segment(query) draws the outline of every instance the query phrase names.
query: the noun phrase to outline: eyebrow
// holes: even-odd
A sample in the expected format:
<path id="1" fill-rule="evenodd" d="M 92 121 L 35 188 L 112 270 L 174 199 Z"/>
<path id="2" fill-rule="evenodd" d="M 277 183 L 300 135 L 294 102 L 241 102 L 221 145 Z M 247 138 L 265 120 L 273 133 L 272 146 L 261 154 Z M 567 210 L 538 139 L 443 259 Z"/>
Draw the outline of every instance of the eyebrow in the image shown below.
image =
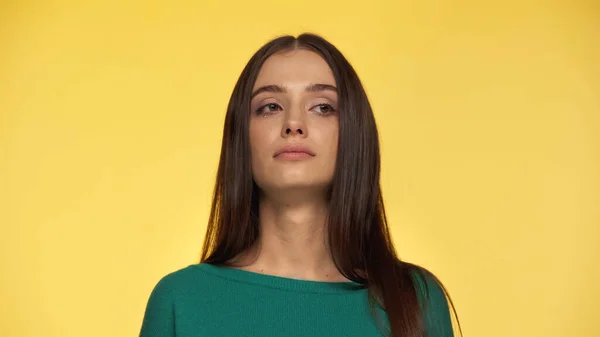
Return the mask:
<path id="1" fill-rule="evenodd" d="M 287 92 L 286 88 L 282 86 L 278 85 L 266 85 L 268 86 L 263 86 L 255 90 L 252 94 L 251 98 L 253 98 L 257 95 L 264 92 L 283 93 Z M 338 93 L 337 87 L 333 85 L 325 84 L 310 84 L 305 87 L 305 92 L 309 92 L 332 91 Z"/>

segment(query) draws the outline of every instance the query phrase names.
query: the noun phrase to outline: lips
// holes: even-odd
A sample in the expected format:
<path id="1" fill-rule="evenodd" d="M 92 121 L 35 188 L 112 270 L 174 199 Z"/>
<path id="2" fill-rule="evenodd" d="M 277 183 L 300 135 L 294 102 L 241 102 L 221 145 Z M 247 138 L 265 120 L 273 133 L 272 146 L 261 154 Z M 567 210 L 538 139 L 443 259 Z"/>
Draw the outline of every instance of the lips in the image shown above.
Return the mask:
<path id="1" fill-rule="evenodd" d="M 287 145 L 277 150 L 279 151 L 276 151 L 273 157 L 277 157 L 280 155 L 284 154 L 297 155 L 301 155 L 303 154 L 311 156 L 315 156 L 315 153 L 311 151 L 308 147 L 300 145 Z"/>

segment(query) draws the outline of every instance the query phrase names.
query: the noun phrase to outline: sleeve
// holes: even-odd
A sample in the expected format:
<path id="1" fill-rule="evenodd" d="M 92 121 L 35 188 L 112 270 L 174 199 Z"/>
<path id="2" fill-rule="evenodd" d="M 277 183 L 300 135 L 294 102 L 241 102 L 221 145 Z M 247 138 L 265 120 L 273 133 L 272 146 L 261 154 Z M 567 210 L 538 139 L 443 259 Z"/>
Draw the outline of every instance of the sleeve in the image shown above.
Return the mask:
<path id="1" fill-rule="evenodd" d="M 419 300 L 421 304 L 426 333 L 426 337 L 454 337 L 453 328 L 449 305 L 444 290 L 435 277 L 426 271 L 416 273 L 416 283 Z"/>
<path id="2" fill-rule="evenodd" d="M 140 332 L 139 337 L 175 337 L 174 294 L 172 285 L 169 281 L 168 276 L 165 276 L 156 284 L 149 297 L 146 307 Z"/>

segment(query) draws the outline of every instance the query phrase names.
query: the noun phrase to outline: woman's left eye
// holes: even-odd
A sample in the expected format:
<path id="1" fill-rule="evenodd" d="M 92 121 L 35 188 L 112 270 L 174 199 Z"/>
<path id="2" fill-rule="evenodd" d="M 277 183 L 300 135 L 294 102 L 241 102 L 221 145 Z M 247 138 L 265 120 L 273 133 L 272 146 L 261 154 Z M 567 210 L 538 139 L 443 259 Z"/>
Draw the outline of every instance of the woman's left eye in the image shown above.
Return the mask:
<path id="1" fill-rule="evenodd" d="M 334 112 L 335 110 L 330 104 L 322 103 L 324 104 L 319 104 L 314 107 L 313 109 L 316 109 L 318 113 L 323 114 L 328 114 Z"/>

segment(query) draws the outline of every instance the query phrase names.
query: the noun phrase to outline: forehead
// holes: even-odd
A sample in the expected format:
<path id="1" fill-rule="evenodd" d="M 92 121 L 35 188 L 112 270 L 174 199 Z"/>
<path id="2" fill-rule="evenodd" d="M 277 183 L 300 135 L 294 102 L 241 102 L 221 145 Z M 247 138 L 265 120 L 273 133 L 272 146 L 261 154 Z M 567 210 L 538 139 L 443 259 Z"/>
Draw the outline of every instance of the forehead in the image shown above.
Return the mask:
<path id="1" fill-rule="evenodd" d="M 332 71 L 324 59 L 314 52 L 300 49 L 275 54 L 269 57 L 264 63 L 259 73 L 253 89 L 267 85 L 281 85 L 292 86 L 295 84 L 316 84 L 314 83 L 335 85 L 335 80 Z"/>

